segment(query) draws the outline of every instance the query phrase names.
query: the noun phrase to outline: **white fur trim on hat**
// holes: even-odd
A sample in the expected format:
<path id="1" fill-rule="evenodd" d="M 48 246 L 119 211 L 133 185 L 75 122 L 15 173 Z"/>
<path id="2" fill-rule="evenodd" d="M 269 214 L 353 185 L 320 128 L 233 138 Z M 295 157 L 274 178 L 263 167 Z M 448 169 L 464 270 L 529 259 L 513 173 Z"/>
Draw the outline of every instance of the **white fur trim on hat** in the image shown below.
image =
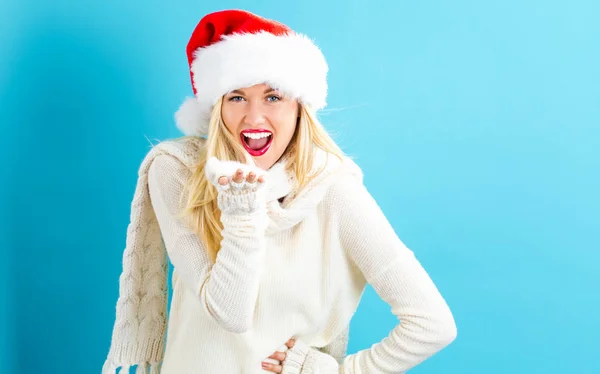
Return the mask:
<path id="1" fill-rule="evenodd" d="M 188 100 L 183 104 L 176 117 L 178 128 L 187 135 L 207 134 L 208 122 L 214 105 L 220 97 L 236 89 L 248 87 L 258 84 L 265 83 L 316 110 L 326 107 L 328 66 L 320 49 L 305 35 L 295 33 L 279 36 L 266 32 L 255 33 L 235 34 L 226 36 L 220 41 L 208 47 L 200 48 L 195 52 L 191 67 L 193 75 L 193 84 L 196 90 L 196 102 L 193 107 Z"/>
<path id="2" fill-rule="evenodd" d="M 194 98 L 186 98 L 184 102 L 175 114 L 176 124 L 179 129 L 186 135 L 201 136 L 206 135 L 208 132 L 209 117 L 206 117 L 206 113 L 203 112 L 200 103 Z"/>

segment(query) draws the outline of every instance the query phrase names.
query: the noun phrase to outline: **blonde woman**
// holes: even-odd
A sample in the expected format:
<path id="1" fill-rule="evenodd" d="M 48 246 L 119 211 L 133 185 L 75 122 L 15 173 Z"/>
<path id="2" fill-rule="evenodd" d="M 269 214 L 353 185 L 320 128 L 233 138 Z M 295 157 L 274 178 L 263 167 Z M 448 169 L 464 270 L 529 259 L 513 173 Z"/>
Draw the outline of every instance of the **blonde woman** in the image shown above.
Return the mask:
<path id="1" fill-rule="evenodd" d="M 449 307 L 410 249 L 401 242 L 362 182 L 362 170 L 341 151 L 316 118 L 315 112 L 325 106 L 327 91 L 327 65 L 321 52 L 309 39 L 278 23 L 241 10 L 228 10 L 206 15 L 195 28 L 187 48 L 194 98 L 186 101 L 177 113 L 178 126 L 186 136 L 155 145 L 140 167 L 124 258 L 112 345 L 102 373 L 107 374 L 137 366 L 137 373 L 286 373 L 402 373 L 413 367 L 448 345 L 456 337 L 456 327 Z M 369 348 L 347 356 L 348 326 L 368 282 L 400 320 L 387 338 Z M 167 261 L 173 264 L 171 305 L 167 315 Z"/>

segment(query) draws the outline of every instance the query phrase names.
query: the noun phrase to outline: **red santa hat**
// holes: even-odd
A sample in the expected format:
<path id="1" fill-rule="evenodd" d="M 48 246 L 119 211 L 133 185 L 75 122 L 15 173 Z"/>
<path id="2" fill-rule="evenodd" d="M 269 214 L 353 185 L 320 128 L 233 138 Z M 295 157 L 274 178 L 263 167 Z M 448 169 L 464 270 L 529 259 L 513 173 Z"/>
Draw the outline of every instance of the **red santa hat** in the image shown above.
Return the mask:
<path id="1" fill-rule="evenodd" d="M 285 25 L 242 10 L 226 10 L 209 14 L 202 18 L 194 30 L 187 46 L 187 54 L 194 97 L 186 99 L 175 115 L 177 126 L 185 135 L 203 136 L 207 134 L 210 115 L 213 107 L 221 96 L 233 90 L 258 84 L 265 83 L 315 110 L 319 110 L 326 106 L 327 86 L 326 78 L 328 67 L 321 50 L 306 36 L 295 32 Z"/>

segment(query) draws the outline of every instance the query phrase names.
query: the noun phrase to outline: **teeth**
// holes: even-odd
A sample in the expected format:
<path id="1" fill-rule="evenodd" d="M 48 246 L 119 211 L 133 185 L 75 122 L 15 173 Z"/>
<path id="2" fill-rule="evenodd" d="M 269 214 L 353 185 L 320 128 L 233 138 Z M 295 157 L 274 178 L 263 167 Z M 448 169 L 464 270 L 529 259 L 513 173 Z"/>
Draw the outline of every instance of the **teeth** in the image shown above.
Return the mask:
<path id="1" fill-rule="evenodd" d="M 265 138 L 271 135 L 271 133 L 267 132 L 262 132 L 258 133 L 243 133 L 244 136 L 248 138 L 254 139 L 258 139 Z"/>

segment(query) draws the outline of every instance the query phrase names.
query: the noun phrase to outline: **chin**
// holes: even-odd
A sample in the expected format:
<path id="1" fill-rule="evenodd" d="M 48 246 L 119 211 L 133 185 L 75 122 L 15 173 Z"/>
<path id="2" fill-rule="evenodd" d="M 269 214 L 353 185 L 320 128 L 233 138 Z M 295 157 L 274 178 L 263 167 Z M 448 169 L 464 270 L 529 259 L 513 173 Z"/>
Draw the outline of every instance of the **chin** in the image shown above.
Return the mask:
<path id="1" fill-rule="evenodd" d="M 265 158 L 266 154 L 265 156 L 255 157 L 253 157 L 254 162 L 256 166 L 266 171 L 272 167 L 275 162 L 266 157 Z"/>

